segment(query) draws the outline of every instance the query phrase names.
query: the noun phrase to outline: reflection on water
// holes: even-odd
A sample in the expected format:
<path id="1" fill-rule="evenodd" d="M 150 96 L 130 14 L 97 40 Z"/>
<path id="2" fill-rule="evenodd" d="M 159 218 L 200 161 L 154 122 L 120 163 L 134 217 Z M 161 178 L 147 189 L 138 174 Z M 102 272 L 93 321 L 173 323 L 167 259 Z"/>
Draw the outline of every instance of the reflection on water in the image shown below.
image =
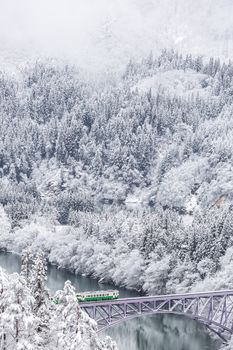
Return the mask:
<path id="1" fill-rule="evenodd" d="M 48 285 L 49 289 L 53 292 L 63 288 L 65 281 L 70 280 L 76 289 L 80 291 L 95 290 L 102 290 L 115 289 L 116 287 L 110 284 L 106 284 L 100 283 L 96 280 L 89 277 L 82 276 L 73 274 L 67 270 L 63 269 L 58 269 L 52 265 L 48 265 Z M 120 297 L 130 297 L 136 296 L 139 294 L 135 291 L 129 291 L 125 289 L 121 288 L 117 288 L 120 293 Z"/>
<path id="2" fill-rule="evenodd" d="M 170 315 L 157 315 L 152 317 L 148 316 L 139 318 L 125 322 L 106 331 L 112 338 L 116 340 L 119 350 L 218 350 L 221 342 L 217 339 L 213 340 L 207 332 L 205 327 L 201 325 L 197 322 L 180 316 Z M 101 284 L 96 280 L 82 276 L 77 276 L 66 270 L 62 270 L 58 269 L 54 266 L 49 265 L 48 270 L 48 286 L 53 293 L 57 290 L 63 288 L 64 282 L 69 279 L 78 291 L 106 289 L 115 288 L 110 284 Z M 0 265 L 9 272 L 19 272 L 21 263 L 19 256 L 3 252 L 0 252 Z M 124 289 L 120 289 L 120 297 L 127 297 L 139 295 L 134 291 L 129 291 Z"/>
<path id="3" fill-rule="evenodd" d="M 217 339 L 213 340 L 206 331 L 205 327 L 195 321 L 180 316 L 172 315 L 157 315 L 155 316 L 147 316 L 124 322 L 120 325 L 110 328 L 107 332 L 117 343 L 120 350 L 181 350 L 217 350 L 220 346 L 220 341 Z"/>
<path id="4" fill-rule="evenodd" d="M 21 262 L 20 257 L 17 255 L 8 253 L 1 251 L 0 252 L 0 266 L 4 269 L 10 273 L 16 272 L 20 272 Z"/>

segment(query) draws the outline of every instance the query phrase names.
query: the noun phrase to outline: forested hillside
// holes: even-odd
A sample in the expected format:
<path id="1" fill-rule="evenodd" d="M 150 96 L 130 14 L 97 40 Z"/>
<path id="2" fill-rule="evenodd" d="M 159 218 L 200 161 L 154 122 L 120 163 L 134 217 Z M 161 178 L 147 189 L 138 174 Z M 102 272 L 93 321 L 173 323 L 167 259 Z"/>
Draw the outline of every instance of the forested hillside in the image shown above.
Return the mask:
<path id="1" fill-rule="evenodd" d="M 20 251 L 28 245 L 34 249 L 43 248 L 51 261 L 74 270 L 122 285 L 152 293 L 188 289 L 209 279 L 219 276 L 215 287 L 221 287 L 225 282 L 221 275 L 229 276 L 224 266 L 230 266 L 231 261 L 233 220 L 232 137 L 233 63 L 212 59 L 205 61 L 200 57 L 183 56 L 173 51 L 164 51 L 157 57 L 149 56 L 140 62 L 129 62 L 123 75 L 100 82 L 83 78 L 84 74 L 74 67 L 50 61 L 40 61 L 21 67 L 12 76 L 2 70 L 0 78 L 0 159 L 1 247 Z"/>

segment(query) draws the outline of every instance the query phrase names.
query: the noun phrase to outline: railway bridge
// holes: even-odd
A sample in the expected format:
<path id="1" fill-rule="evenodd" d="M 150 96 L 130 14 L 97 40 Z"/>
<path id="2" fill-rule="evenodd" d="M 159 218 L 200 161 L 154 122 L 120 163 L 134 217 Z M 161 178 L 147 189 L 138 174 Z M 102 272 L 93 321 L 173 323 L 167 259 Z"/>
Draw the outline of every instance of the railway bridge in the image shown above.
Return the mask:
<path id="1" fill-rule="evenodd" d="M 147 296 L 143 297 L 125 298 L 119 299 L 112 301 L 84 302 L 80 303 L 81 309 L 97 322 L 99 332 L 107 328 L 115 325 L 127 320 L 146 315 L 165 314 L 171 314 L 182 315 L 197 320 L 219 335 L 222 339 L 227 340 L 233 333 L 233 290 L 225 290 L 221 291 L 217 291 L 190 293 L 165 295 Z"/>

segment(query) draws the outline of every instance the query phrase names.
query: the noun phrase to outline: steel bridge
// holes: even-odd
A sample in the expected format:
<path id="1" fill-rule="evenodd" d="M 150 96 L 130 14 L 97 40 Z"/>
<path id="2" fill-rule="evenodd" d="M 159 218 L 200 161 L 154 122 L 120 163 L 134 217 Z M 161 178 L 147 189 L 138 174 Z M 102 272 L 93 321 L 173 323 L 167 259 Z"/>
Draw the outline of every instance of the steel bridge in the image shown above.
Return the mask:
<path id="1" fill-rule="evenodd" d="M 198 320 L 226 341 L 233 332 L 233 290 L 226 290 L 222 291 L 215 291 L 180 294 L 163 295 L 140 297 L 119 299 L 112 301 L 86 302 L 80 303 L 81 309 L 97 322 L 99 332 L 107 328 L 120 323 L 123 321 L 132 319 L 140 316 L 160 314 L 167 314 L 184 315 L 192 319 Z"/>

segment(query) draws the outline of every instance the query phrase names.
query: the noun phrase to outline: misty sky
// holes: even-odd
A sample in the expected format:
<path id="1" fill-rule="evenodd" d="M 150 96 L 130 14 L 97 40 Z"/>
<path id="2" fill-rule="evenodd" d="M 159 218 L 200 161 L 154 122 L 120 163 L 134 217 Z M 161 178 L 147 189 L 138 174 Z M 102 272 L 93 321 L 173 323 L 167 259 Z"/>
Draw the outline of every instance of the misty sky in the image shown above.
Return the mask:
<path id="1" fill-rule="evenodd" d="M 43 54 L 65 58 L 71 58 L 79 64 L 89 64 L 96 67 L 108 65 L 113 66 L 125 62 L 130 57 L 140 57 L 152 51 L 158 52 L 162 47 L 174 47 L 181 51 L 226 56 L 230 56 L 233 52 L 233 0 L 227 0 L 0 0 L 0 49 L 8 52 L 20 50 L 29 53 Z"/>

